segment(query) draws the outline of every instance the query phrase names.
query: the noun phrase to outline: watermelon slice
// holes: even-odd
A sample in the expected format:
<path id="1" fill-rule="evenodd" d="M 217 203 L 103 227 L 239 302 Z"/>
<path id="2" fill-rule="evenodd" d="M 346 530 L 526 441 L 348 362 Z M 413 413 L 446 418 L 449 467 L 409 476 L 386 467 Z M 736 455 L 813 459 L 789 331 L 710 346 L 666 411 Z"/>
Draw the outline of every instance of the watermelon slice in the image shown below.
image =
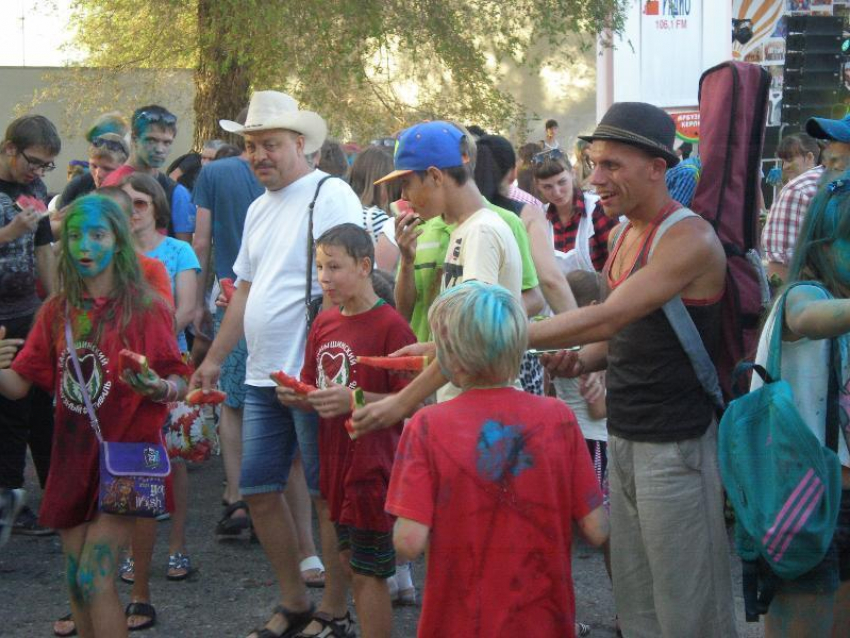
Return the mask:
<path id="1" fill-rule="evenodd" d="M 298 394 L 302 395 L 306 395 L 316 391 L 316 387 L 306 384 L 295 378 L 281 371 L 275 371 L 268 376 L 279 386 L 290 388 Z"/>
<path id="2" fill-rule="evenodd" d="M 211 390 L 205 394 L 201 388 L 197 388 L 187 394 L 185 398 L 185 403 L 189 405 L 216 405 L 222 403 L 226 397 L 226 393 L 216 390 Z"/>
<path id="3" fill-rule="evenodd" d="M 148 365 L 147 358 L 143 355 L 138 354 L 128 349 L 122 349 L 119 353 L 119 367 L 121 371 L 129 370 L 139 374 L 146 375 L 150 370 Z"/>
<path id="4" fill-rule="evenodd" d="M 364 391 L 359 387 L 354 390 L 353 396 L 355 407 L 363 407 L 366 405 Z M 352 419 L 350 416 L 344 421 L 344 426 L 351 439 L 355 439 L 357 435 L 354 429 Z"/>
<path id="5" fill-rule="evenodd" d="M 229 303 L 236 288 L 233 279 L 228 278 L 224 278 L 219 280 L 221 291 L 225 298 Z"/>
<path id="6" fill-rule="evenodd" d="M 16 201 L 17 206 L 22 210 L 29 208 L 41 213 L 46 213 L 47 208 L 43 201 L 35 197 L 26 195 L 25 194 L 19 196 Z"/>
<path id="7" fill-rule="evenodd" d="M 357 356 L 357 362 L 367 366 L 394 371 L 406 371 L 419 372 L 425 369 L 429 362 L 429 357 L 424 355 L 416 356 L 400 356 L 396 357 L 378 356 Z"/>

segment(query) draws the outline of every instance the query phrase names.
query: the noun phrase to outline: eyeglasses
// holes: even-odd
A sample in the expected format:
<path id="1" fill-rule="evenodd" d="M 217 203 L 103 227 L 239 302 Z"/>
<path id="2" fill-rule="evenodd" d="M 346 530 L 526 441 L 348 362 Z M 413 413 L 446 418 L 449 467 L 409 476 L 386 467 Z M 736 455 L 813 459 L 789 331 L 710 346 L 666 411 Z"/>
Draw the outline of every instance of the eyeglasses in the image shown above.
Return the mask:
<path id="1" fill-rule="evenodd" d="M 47 162 L 29 157 L 24 151 L 19 151 L 20 154 L 27 162 L 34 171 L 50 172 L 52 171 L 57 167 L 53 161 Z"/>
<path id="2" fill-rule="evenodd" d="M 167 125 L 175 125 L 178 119 L 173 114 L 166 112 L 165 113 L 157 112 L 142 111 L 135 116 L 134 123 L 139 121 L 140 119 L 144 119 L 150 123 L 161 123 Z"/>
<path id="3" fill-rule="evenodd" d="M 152 202 L 142 199 L 133 199 L 132 201 L 133 211 L 143 212 L 148 210 L 152 207 Z"/>
<path id="4" fill-rule="evenodd" d="M 373 139 L 370 143 L 373 146 L 381 146 L 391 148 L 395 148 L 396 143 L 396 139 L 391 137 Z"/>
<path id="5" fill-rule="evenodd" d="M 105 148 L 110 151 L 126 155 L 127 153 L 125 146 L 120 142 L 115 140 L 105 139 L 98 137 L 91 141 L 92 147 L 99 148 Z"/>
<path id="6" fill-rule="evenodd" d="M 547 161 L 556 161 L 565 157 L 564 153 L 558 148 L 552 148 L 532 155 L 531 162 L 534 165 L 540 165 Z"/>

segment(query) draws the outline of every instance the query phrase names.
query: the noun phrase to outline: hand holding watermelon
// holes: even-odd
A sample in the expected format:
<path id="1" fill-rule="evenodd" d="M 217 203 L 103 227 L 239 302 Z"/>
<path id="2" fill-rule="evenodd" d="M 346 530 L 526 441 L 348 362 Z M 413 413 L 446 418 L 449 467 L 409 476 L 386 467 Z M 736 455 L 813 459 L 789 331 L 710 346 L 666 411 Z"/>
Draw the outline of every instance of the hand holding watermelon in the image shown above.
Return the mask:
<path id="1" fill-rule="evenodd" d="M 390 371 L 390 373 L 402 376 L 414 377 L 424 370 L 436 356 L 436 348 L 433 342 L 411 344 L 392 353 L 388 356 L 358 356 L 356 361 L 360 364 Z"/>
<path id="2" fill-rule="evenodd" d="M 4 242 L 10 242 L 28 233 L 34 232 L 42 215 L 47 209 L 40 200 L 22 194 L 15 203 L 15 206 L 19 211 L 6 226 L 0 228 L 0 232 L 2 232 Z"/>
<path id="3" fill-rule="evenodd" d="M 286 374 L 282 371 L 277 371 L 270 374 L 270 378 L 277 384 L 276 393 L 277 399 L 284 405 L 291 407 L 296 407 L 309 409 L 310 407 L 306 400 L 307 395 L 317 390 L 317 388 L 303 383 L 299 380 Z"/>
<path id="4" fill-rule="evenodd" d="M 168 391 L 168 384 L 158 374 L 149 367 L 145 356 L 123 348 L 119 353 L 119 360 L 120 378 L 137 393 L 156 401 L 165 395 Z"/>
<path id="5" fill-rule="evenodd" d="M 212 390 L 205 392 L 200 388 L 196 388 L 188 393 L 184 400 L 189 405 L 216 405 L 222 403 L 226 398 L 226 393 L 216 390 Z"/>
<path id="6" fill-rule="evenodd" d="M 224 278 L 219 280 L 220 289 L 226 303 L 225 305 L 230 303 L 232 296 L 236 289 L 233 279 L 229 278 Z"/>

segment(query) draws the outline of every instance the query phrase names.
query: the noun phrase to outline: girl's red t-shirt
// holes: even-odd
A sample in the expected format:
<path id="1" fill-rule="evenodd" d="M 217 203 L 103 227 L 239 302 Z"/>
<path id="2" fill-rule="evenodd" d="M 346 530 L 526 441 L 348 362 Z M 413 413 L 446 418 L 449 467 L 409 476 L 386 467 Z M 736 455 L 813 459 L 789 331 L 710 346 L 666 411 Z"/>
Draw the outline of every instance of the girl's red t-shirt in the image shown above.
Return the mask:
<path id="1" fill-rule="evenodd" d="M 63 308 L 56 299 L 47 302 L 39 314 L 23 348 L 12 364 L 12 369 L 26 379 L 54 395 L 56 402 L 51 467 L 40 511 L 40 524 L 57 529 L 71 528 L 93 519 L 97 512 L 99 477 L 99 446 L 89 418 L 64 335 Z M 134 316 L 125 330 L 120 330 L 120 311 L 112 318 L 108 317 L 111 300 L 95 299 L 92 310 L 73 312 L 72 326 L 88 325 L 102 328 L 97 342 L 74 331 L 76 351 L 86 386 L 100 424 L 104 441 L 160 443 L 161 429 L 167 417 L 167 405 L 153 402 L 135 392 L 119 378 L 118 353 L 123 347 L 147 356 L 150 368 L 163 377 L 174 374 L 185 376 L 192 371 L 181 358 L 173 328 L 173 312 L 164 302 L 153 301 L 145 311 Z M 82 321 L 76 318 L 79 313 L 85 315 Z"/>

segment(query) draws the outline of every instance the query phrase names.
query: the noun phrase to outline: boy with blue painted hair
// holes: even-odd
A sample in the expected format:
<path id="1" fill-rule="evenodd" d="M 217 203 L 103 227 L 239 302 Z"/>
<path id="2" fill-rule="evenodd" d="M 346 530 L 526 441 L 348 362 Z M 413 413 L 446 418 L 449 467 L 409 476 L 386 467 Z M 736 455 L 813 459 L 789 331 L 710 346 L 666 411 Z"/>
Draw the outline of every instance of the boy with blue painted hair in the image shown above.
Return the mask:
<path id="1" fill-rule="evenodd" d="M 559 400 L 535 396 L 511 387 L 527 344 L 527 321 L 520 302 L 504 288 L 470 280 L 444 292 L 432 306 L 429 315 L 440 370 L 464 392 L 454 399 L 419 410 L 406 426 L 399 445 L 386 504 L 387 512 L 398 517 L 393 535 L 397 554 L 411 561 L 428 547 L 428 566 L 418 636 L 472 635 L 573 636 L 575 611 L 570 564 L 571 531 L 573 520 L 590 543 L 599 546 L 609 537 L 607 517 L 582 435 L 572 412 Z"/>

